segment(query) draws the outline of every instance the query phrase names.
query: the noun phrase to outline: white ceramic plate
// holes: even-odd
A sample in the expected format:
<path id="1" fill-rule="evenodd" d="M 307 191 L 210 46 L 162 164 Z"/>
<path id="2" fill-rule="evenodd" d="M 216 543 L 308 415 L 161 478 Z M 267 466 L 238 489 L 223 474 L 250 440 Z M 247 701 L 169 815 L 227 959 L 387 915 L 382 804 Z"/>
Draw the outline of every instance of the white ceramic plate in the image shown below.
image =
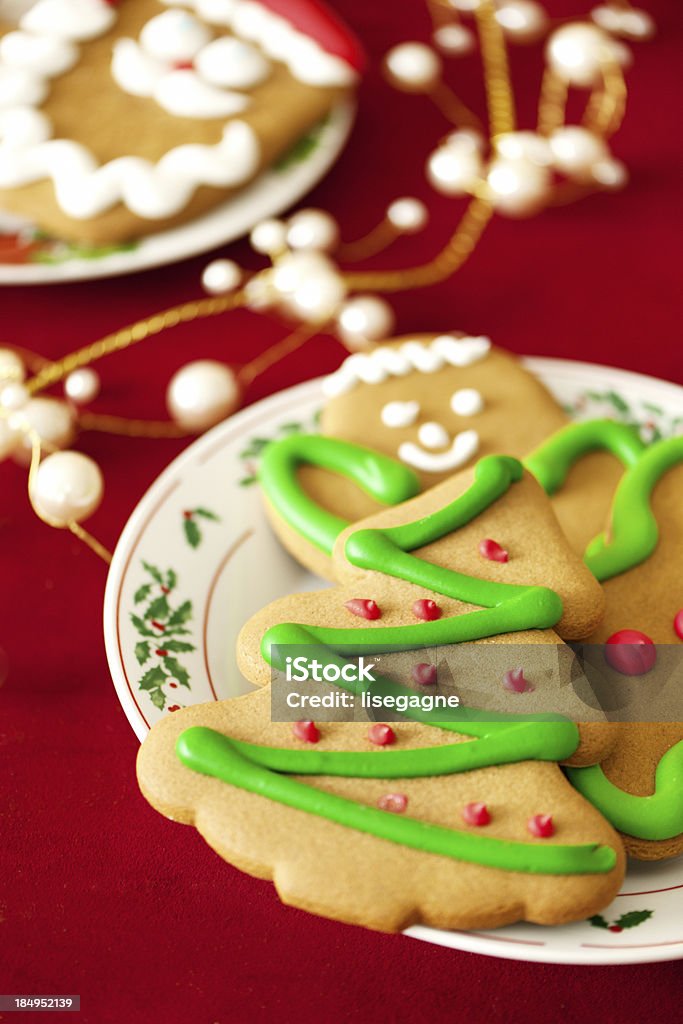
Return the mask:
<path id="1" fill-rule="evenodd" d="M 236 670 L 235 640 L 244 621 L 276 597 L 322 585 L 285 553 L 268 527 L 253 478 L 259 450 L 265 441 L 295 430 L 315 430 L 316 413 L 323 403 L 320 381 L 311 381 L 273 396 L 237 414 L 191 445 L 157 480 L 136 508 L 117 545 L 107 584 L 104 613 L 107 654 L 118 696 L 136 734 L 142 740 L 151 724 L 173 707 L 236 696 L 252 689 Z M 586 922 L 558 928 L 518 925 L 487 932 L 450 932 L 415 926 L 407 934 L 454 948 L 527 961 L 597 964 L 637 963 L 683 957 L 683 857 L 663 864 L 631 864 L 623 891 L 603 914 L 603 926 Z M 603 415 L 642 424 L 646 436 L 682 431 L 683 388 L 651 378 L 599 366 L 532 357 L 525 362 L 577 419 Z M 158 603 L 147 620 L 142 615 L 153 599 Z M 156 650 L 168 650 L 175 662 L 167 662 Z M 193 650 L 171 650 L 179 642 Z M 174 675 L 161 677 L 162 665 Z"/>
<path id="2" fill-rule="evenodd" d="M 3 250 L 8 244 L 8 238 L 26 226 L 9 215 L 0 213 L 0 284 L 41 284 L 92 279 L 131 273 L 179 261 L 228 243 L 246 234 L 260 220 L 276 215 L 292 206 L 321 180 L 335 162 L 349 135 L 355 114 L 355 105 L 347 101 L 334 109 L 327 121 L 290 152 L 277 167 L 266 172 L 233 198 L 204 215 L 176 228 L 148 236 L 128 248 L 120 247 L 111 251 L 94 248 L 87 250 L 64 244 L 52 245 L 41 254 L 38 262 L 3 262 Z"/>

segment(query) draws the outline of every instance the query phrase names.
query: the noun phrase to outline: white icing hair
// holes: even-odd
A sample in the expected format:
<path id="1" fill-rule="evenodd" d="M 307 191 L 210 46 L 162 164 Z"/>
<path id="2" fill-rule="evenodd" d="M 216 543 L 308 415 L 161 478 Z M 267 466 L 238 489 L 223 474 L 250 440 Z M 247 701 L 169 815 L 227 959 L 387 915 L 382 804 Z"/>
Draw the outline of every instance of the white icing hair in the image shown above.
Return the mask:
<path id="1" fill-rule="evenodd" d="M 456 337 L 449 335 L 441 335 L 428 342 L 411 340 L 394 348 L 380 346 L 368 353 L 355 353 L 346 359 L 335 373 L 327 377 L 323 383 L 324 394 L 330 398 L 349 392 L 359 383 L 372 384 L 379 383 L 391 377 L 403 377 L 414 371 L 430 374 L 436 372 L 446 366 L 465 367 L 487 356 L 491 346 L 490 338 L 483 336 L 472 336 Z"/>

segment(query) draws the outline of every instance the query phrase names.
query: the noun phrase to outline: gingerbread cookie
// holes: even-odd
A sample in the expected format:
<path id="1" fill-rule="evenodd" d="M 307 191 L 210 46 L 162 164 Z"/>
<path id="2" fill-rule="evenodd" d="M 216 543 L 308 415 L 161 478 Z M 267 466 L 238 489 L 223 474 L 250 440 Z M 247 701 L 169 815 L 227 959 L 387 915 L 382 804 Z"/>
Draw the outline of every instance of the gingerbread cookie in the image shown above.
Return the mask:
<path id="1" fill-rule="evenodd" d="M 370 448 L 399 462 L 418 479 L 420 490 L 432 487 L 484 455 L 499 452 L 521 457 L 566 422 L 566 416 L 549 393 L 512 355 L 492 346 L 488 338 L 451 335 L 423 335 L 386 342 L 369 352 L 353 354 L 323 383 L 327 398 L 320 422 L 321 434 Z M 289 464 L 309 499 L 343 520 L 355 522 L 378 510 L 377 495 L 364 480 L 356 480 L 344 465 L 329 466 L 314 458 L 309 461 L 302 457 Z M 278 455 L 267 449 L 261 474 L 267 508 L 276 532 L 285 546 L 318 575 L 331 576 L 328 554 L 314 544 L 303 545 L 280 508 L 280 476 L 270 473 L 270 464 Z"/>
<path id="2" fill-rule="evenodd" d="M 571 755 L 577 744 L 577 729 L 570 722 L 484 723 L 436 726 L 407 721 L 379 734 L 350 723 L 292 724 L 270 722 L 269 686 L 238 699 L 183 709 L 155 724 L 138 755 L 138 780 L 144 796 L 156 809 L 174 820 L 194 825 L 212 848 L 233 865 L 258 877 L 272 879 L 283 902 L 342 921 L 391 932 L 419 923 L 445 928 L 493 927 L 521 920 L 552 925 L 582 919 L 602 909 L 616 895 L 623 877 L 625 859 L 617 836 L 602 817 L 569 785 L 555 762 Z"/>
<path id="3" fill-rule="evenodd" d="M 683 723 L 665 720 L 667 692 L 680 691 L 683 626 L 683 589 L 679 578 L 683 559 L 683 437 L 660 441 L 644 449 L 625 472 L 615 494 L 608 529 L 587 546 L 586 563 L 603 582 L 607 601 L 605 617 L 589 638 L 589 643 L 606 644 L 615 651 L 601 669 L 615 690 L 624 673 L 635 672 L 630 694 L 633 708 L 644 720 L 616 724 L 617 741 L 603 764 L 571 773 L 572 781 L 623 834 L 628 853 L 640 859 L 655 860 L 683 853 Z M 666 684 L 662 692 L 654 692 L 650 674 L 656 665 Z M 663 720 L 654 720 L 660 706 Z"/>
<path id="4" fill-rule="evenodd" d="M 248 183 L 315 126 L 353 89 L 363 60 L 358 46 L 348 31 L 318 0 L 161 0 L 39 0 L 20 19 L 18 28 L 0 25 L 0 205 L 60 237 L 97 243 L 122 241 L 181 223 L 215 206 Z"/>
<path id="5" fill-rule="evenodd" d="M 327 590 L 290 596 L 270 604 L 244 626 L 237 645 L 240 669 L 253 682 L 263 685 L 269 678 L 274 646 L 318 643 L 336 651 L 367 653 L 389 646 L 392 650 L 447 649 L 455 644 L 478 641 L 525 645 L 525 659 L 536 643 L 562 646 L 560 639 L 587 636 L 599 621 L 604 607 L 603 591 L 566 543 L 542 490 L 515 458 L 489 455 L 467 470 L 411 500 L 341 531 L 336 518 L 320 509 L 309 510 L 307 495 L 300 489 L 297 528 L 305 531 L 308 511 L 318 540 L 334 547 L 334 572 L 340 584 Z M 504 663 L 504 652 L 490 652 L 486 669 L 489 680 L 486 710 L 514 710 L 523 714 L 553 711 L 596 723 L 586 728 L 586 744 L 575 763 L 595 763 L 612 744 L 601 714 L 593 714 L 570 683 L 571 664 L 560 656 L 557 668 L 527 688 L 510 686 L 514 700 L 501 705 L 505 673 L 517 666 Z M 337 447 L 347 455 L 354 446 L 331 438 L 298 438 L 325 447 L 330 459 Z M 463 696 L 475 695 L 480 681 L 463 660 Z M 295 490 L 289 496 L 296 506 Z"/>

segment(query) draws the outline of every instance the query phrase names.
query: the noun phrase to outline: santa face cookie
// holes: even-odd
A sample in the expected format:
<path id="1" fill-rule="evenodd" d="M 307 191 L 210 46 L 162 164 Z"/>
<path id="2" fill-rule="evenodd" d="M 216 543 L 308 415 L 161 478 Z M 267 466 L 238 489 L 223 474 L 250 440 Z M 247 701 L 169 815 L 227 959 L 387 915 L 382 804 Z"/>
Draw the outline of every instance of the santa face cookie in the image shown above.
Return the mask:
<path id="1" fill-rule="evenodd" d="M 648 720 L 617 724 L 614 748 L 601 765 L 570 773 L 573 782 L 623 834 L 628 853 L 640 859 L 655 860 L 683 853 L 683 723 L 652 719 L 658 715 L 656 699 L 666 699 L 666 688 L 659 698 L 653 691 L 651 663 L 670 662 L 667 686 L 679 690 L 683 633 L 683 592 L 680 569 L 683 564 L 683 438 L 673 438 L 646 447 L 625 472 L 615 494 L 608 530 L 587 546 L 586 563 L 603 582 L 607 602 L 605 616 L 587 642 L 609 645 L 613 652 L 601 671 L 614 688 L 624 679 L 624 672 L 637 672 L 633 679 L 635 705 Z"/>
<path id="2" fill-rule="evenodd" d="M 269 605 L 245 624 L 238 642 L 239 669 L 253 682 L 264 685 L 283 645 L 319 645 L 336 654 L 365 654 L 385 650 L 412 652 L 414 663 L 425 662 L 425 648 L 437 659 L 447 654 L 459 691 L 467 702 L 479 691 L 487 691 L 483 708 L 529 714 L 552 712 L 571 715 L 577 721 L 593 720 L 576 763 L 593 763 L 604 755 L 614 738 L 604 745 L 609 730 L 568 684 L 572 666 L 563 657 L 561 639 L 587 636 L 600 620 L 605 600 L 601 588 L 566 543 L 543 491 L 514 458 L 489 455 L 474 466 L 415 498 L 347 528 L 334 540 L 337 525 L 333 516 L 320 515 L 314 526 L 320 540 L 329 529 L 337 585 L 325 591 L 288 596 Z M 523 674 L 515 687 L 514 672 L 521 656 L 518 648 L 499 650 L 497 644 L 523 645 L 523 667 L 534 681 L 527 687 Z M 551 653 L 558 663 L 554 671 L 538 668 L 544 644 L 554 645 Z M 348 452 L 352 445 L 327 438 L 311 438 L 314 443 Z M 494 641 L 490 649 L 469 647 L 475 641 Z M 457 644 L 466 644 L 460 657 Z"/>
<path id="3" fill-rule="evenodd" d="M 583 919 L 603 908 L 618 893 L 625 862 L 618 838 L 602 817 L 569 785 L 555 762 L 570 755 L 578 740 L 572 723 L 529 722 L 511 729 L 504 723 L 466 723 L 457 727 L 404 722 L 391 729 L 391 742 L 378 746 L 375 734 L 351 723 L 327 723 L 305 733 L 289 724 L 271 722 L 269 687 L 235 700 L 191 707 L 168 716 L 155 725 L 141 747 L 137 764 L 140 789 L 153 807 L 174 820 L 194 825 L 212 848 L 231 864 L 260 878 L 272 879 L 284 903 L 346 922 L 391 932 L 418 923 L 445 928 L 493 927 L 521 920 L 551 924 Z"/>
<path id="4" fill-rule="evenodd" d="M 370 352 L 353 354 L 323 383 L 327 399 L 321 415 L 321 434 L 370 448 L 404 467 L 404 477 L 416 479 L 420 490 L 431 488 L 484 455 L 499 452 L 521 457 L 565 423 L 566 416 L 546 389 L 512 356 L 492 346 L 488 338 L 426 335 L 387 342 Z M 336 467 L 302 459 L 296 465 L 297 480 L 312 502 L 351 523 L 378 511 L 377 495 Z M 320 575 L 331 576 L 328 554 L 302 542 L 278 513 L 279 485 L 268 469 L 269 452 L 260 477 L 273 525 L 284 545 L 301 561 Z"/>
<path id="5" fill-rule="evenodd" d="M 354 88 L 362 58 L 353 37 L 318 0 L 167 0 L 38 0 L 13 28 L 0 24 L 0 207 L 29 218 L 56 236 L 94 242 L 117 242 L 179 223 L 211 208 L 248 183 L 329 113 L 332 106 Z"/>

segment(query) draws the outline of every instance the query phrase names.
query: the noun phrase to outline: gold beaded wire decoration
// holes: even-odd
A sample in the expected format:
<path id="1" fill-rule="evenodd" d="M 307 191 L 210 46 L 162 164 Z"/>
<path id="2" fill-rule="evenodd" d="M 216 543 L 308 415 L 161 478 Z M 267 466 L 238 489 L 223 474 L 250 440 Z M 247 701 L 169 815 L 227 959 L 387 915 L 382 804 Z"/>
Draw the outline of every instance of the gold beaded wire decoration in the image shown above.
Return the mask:
<path id="1" fill-rule="evenodd" d="M 469 196 L 462 218 L 444 248 L 426 264 L 398 270 L 341 270 L 321 253 L 313 254 L 326 278 L 336 286 L 339 303 L 351 296 L 371 292 L 389 293 L 419 289 L 444 281 L 458 270 L 473 252 L 501 201 L 493 175 L 501 160 L 524 161 L 530 132 L 518 132 L 501 10 L 515 0 L 426 0 L 437 40 L 447 35 L 467 42 L 469 30 L 461 23 L 464 10 L 473 17 L 479 43 L 486 97 L 489 164 L 483 154 L 482 122 L 443 81 L 439 56 L 423 44 L 405 44 L 388 53 L 385 65 L 388 79 L 405 91 L 425 93 L 456 130 L 439 144 L 447 150 L 463 142 L 475 150 L 480 170 L 470 181 L 444 181 L 442 192 Z M 16 346 L 10 348 L 32 373 L 23 386 L 30 399 L 65 379 L 74 372 L 156 336 L 176 325 L 219 315 L 238 308 L 273 309 L 303 321 L 294 331 L 235 372 L 241 393 L 262 372 L 334 325 L 334 310 L 305 307 L 278 285 L 278 274 L 291 277 L 294 254 L 288 246 L 285 227 L 278 222 L 282 231 L 269 246 L 258 247 L 255 240 L 259 227 L 252 234 L 253 247 L 269 256 L 272 265 L 261 271 L 245 275 L 233 291 L 183 303 L 115 331 L 53 362 Z M 627 0 L 612 0 L 606 8 L 612 20 L 604 29 L 588 23 L 554 23 L 548 47 L 550 59 L 542 80 L 536 131 L 531 141 L 551 141 L 564 124 L 568 93 L 573 77 L 552 52 L 553 40 L 564 29 L 566 47 L 582 35 L 597 64 L 581 126 L 599 154 L 606 152 L 606 140 L 618 129 L 625 111 L 626 89 L 620 61 L 622 47 L 605 30 L 631 38 L 643 38 L 652 33 L 648 15 L 631 7 Z M 112 554 L 73 517 L 64 522 L 50 515 L 35 498 L 35 486 L 43 455 L 55 452 L 20 410 L 4 407 L 0 389 L 0 422 L 8 419 L 30 449 L 28 492 L 33 511 L 48 525 L 67 529 L 107 563 Z M 79 410 L 76 421 L 81 430 L 96 430 L 127 437 L 176 438 L 194 433 L 176 422 L 129 419 Z M 387 214 L 369 233 L 353 242 L 339 245 L 337 255 L 341 262 L 352 263 L 379 253 L 404 232 Z M 567 201 L 599 188 L 622 183 L 616 180 L 602 181 L 585 173 L 572 174 L 565 158 L 566 177 L 538 206 Z M 354 338 L 341 330 L 341 340 L 350 348 L 367 347 L 382 337 Z M 411 48 L 412 67 L 402 79 L 395 69 L 406 57 L 406 47 Z M 603 161 L 615 180 L 620 177 L 617 162 Z"/>

